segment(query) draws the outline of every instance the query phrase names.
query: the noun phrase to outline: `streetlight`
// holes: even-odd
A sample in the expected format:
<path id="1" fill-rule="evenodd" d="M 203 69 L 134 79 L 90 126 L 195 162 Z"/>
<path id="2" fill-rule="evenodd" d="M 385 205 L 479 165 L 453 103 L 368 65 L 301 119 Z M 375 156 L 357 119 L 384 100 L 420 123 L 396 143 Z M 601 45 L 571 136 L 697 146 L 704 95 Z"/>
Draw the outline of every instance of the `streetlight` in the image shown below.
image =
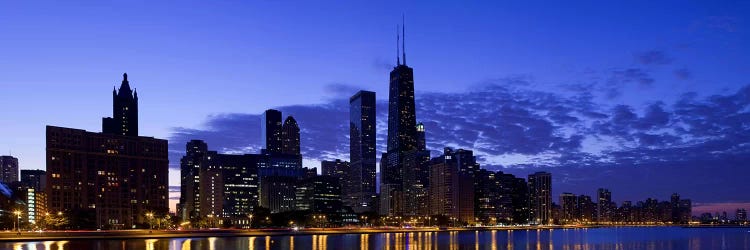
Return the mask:
<path id="1" fill-rule="evenodd" d="M 17 210 L 16 210 L 12 213 L 15 214 L 17 217 L 17 227 L 15 223 L 13 227 L 18 229 L 18 234 L 19 236 L 21 231 L 20 226 L 21 228 L 20 222 L 20 218 L 21 212 Z"/>
<path id="2" fill-rule="evenodd" d="M 146 215 L 149 219 L 150 230 L 149 233 L 152 233 L 153 228 L 153 224 L 152 220 L 153 216 L 153 213 L 149 213 L 151 212 L 147 213 Z"/>
<path id="3" fill-rule="evenodd" d="M 252 228 L 252 222 L 253 214 L 248 214 L 249 222 L 249 227 Z"/>

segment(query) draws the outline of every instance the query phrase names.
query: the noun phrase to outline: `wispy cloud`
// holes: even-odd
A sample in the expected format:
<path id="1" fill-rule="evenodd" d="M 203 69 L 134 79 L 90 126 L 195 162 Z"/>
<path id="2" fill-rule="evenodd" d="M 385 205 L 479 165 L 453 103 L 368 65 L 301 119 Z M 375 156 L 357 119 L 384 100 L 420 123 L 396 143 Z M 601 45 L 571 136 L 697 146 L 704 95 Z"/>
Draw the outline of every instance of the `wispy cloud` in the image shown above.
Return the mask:
<path id="1" fill-rule="evenodd" d="M 674 60 L 666 54 L 666 52 L 659 50 L 651 50 L 634 54 L 636 59 L 640 63 L 646 65 L 664 65 L 669 64 Z"/>

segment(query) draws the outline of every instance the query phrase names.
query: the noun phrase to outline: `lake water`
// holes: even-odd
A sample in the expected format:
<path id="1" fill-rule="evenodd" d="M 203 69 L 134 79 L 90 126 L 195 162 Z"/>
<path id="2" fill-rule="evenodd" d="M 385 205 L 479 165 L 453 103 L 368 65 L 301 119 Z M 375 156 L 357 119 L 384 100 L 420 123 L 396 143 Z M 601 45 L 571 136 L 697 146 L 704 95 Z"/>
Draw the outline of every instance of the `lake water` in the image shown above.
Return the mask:
<path id="1" fill-rule="evenodd" d="M 390 233 L 286 236 L 183 238 L 155 239 L 49 241 L 37 242 L 0 242 L 0 249 L 60 250 L 65 249 L 77 250 L 94 249 L 172 249 L 176 250 L 201 249 L 215 250 L 230 249 L 390 249 L 394 250 L 427 249 L 548 249 L 577 250 L 610 249 L 614 250 L 627 249 L 750 249 L 750 228 L 691 228 L 669 227 L 623 227 L 618 228 L 567 229 L 537 230 L 436 232 L 428 233 Z"/>

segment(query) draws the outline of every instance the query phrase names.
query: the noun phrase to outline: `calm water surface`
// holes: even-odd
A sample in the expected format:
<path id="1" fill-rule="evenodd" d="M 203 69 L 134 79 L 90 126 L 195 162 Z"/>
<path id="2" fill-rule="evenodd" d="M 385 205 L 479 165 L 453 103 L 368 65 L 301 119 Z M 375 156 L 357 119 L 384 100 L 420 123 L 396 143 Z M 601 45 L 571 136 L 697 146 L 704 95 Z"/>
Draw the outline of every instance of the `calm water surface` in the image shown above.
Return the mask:
<path id="1" fill-rule="evenodd" d="M 142 239 L 122 240 L 86 240 L 23 242 L 18 243 L 8 242 L 0 243 L 0 249 L 14 249 L 55 250 L 70 249 L 74 250 L 97 249 L 172 249 L 176 250 L 201 249 L 217 250 L 226 249 L 390 249 L 394 250 L 429 249 L 558 249 L 569 250 L 608 249 L 618 250 L 625 249 L 750 249 L 750 231 L 746 228 L 711 228 L 689 229 L 674 227 L 658 227 L 636 228 L 621 228 L 571 229 L 537 230 L 440 232 L 426 233 L 385 233 L 363 234 L 327 235 L 268 236 L 254 237 Z"/>

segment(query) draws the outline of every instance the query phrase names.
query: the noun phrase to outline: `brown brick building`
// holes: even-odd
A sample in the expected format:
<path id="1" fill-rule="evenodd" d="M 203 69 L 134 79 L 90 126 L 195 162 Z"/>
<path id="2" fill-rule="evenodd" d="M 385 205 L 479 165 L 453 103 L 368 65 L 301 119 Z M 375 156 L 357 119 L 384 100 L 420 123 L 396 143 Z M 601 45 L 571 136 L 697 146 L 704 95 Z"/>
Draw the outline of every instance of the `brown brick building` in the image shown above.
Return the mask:
<path id="1" fill-rule="evenodd" d="M 131 228 L 137 224 L 147 223 L 147 213 L 159 215 L 168 213 L 168 144 L 166 140 L 133 135 L 131 131 L 137 131 L 137 114 L 137 95 L 132 93 L 125 74 L 119 93 L 113 93 L 115 111 L 115 116 L 120 115 L 122 119 L 105 119 L 104 133 L 89 132 L 84 130 L 51 126 L 46 126 L 46 147 L 47 179 L 46 192 L 48 196 L 47 210 L 51 213 L 59 212 L 84 214 L 93 212 L 97 228 Z M 119 129 L 108 129 L 107 125 Z M 95 225 L 83 225 L 91 228 Z"/>

